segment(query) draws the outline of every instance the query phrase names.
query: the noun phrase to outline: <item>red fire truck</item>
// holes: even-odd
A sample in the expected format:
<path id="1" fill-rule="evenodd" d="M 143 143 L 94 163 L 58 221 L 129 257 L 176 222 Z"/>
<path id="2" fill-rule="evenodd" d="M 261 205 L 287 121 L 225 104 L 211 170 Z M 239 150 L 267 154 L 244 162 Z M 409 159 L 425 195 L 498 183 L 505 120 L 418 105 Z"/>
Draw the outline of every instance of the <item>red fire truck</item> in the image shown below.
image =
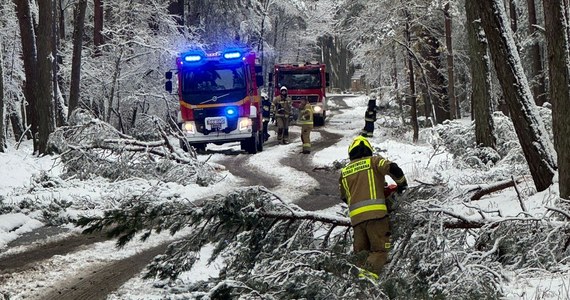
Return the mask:
<path id="1" fill-rule="evenodd" d="M 325 64 L 316 62 L 306 62 L 308 63 L 290 64 L 276 64 L 274 67 L 274 73 L 270 74 L 269 79 L 270 82 L 274 80 L 274 96 L 279 95 L 280 86 L 286 86 L 288 90 L 288 95 L 293 99 L 293 107 L 298 108 L 302 98 L 307 98 L 314 108 L 314 126 L 320 126 L 324 125 L 326 114 L 326 89 L 329 85 L 329 73 L 327 73 Z"/>
<path id="2" fill-rule="evenodd" d="M 178 122 L 189 144 L 199 151 L 204 151 L 208 143 L 220 144 L 239 141 L 241 145 L 241 149 L 253 154 L 263 150 L 262 121 L 261 99 L 257 88 L 263 85 L 263 77 L 261 73 L 261 66 L 256 64 L 256 54 L 248 49 L 233 48 L 220 51 L 212 51 L 192 50 L 181 54 L 177 59 L 177 75 L 180 110 L 178 118 Z M 166 90 L 172 93 L 172 72 L 168 71 L 166 75 Z M 186 142 L 181 139 L 181 147 L 186 148 Z"/>

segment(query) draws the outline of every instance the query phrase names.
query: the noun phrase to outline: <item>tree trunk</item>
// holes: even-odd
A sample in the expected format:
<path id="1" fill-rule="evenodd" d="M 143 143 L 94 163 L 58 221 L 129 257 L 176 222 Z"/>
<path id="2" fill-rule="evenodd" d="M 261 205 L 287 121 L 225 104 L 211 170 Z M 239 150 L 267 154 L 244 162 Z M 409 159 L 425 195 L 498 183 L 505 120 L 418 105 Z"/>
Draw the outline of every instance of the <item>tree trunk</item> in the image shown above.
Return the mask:
<path id="1" fill-rule="evenodd" d="M 3 64 L 2 38 L 0 35 L 0 152 L 4 152 L 6 145 L 6 140 L 5 119 L 5 112 L 4 97 Z"/>
<path id="2" fill-rule="evenodd" d="M 553 149 L 541 119 L 536 110 L 530 89 L 522 67 L 521 61 L 516 48 L 512 32 L 508 25 L 508 19 L 503 4 L 500 0 L 478 0 L 477 4 L 481 14 L 482 24 L 489 41 L 489 45 L 497 74 L 507 104 L 512 117 L 512 121 L 535 184 L 538 191 L 543 191 L 551 185 L 556 168 L 556 164 L 553 154 Z"/>
<path id="3" fill-rule="evenodd" d="M 36 69 L 37 61 L 37 50 L 36 45 L 33 19 L 30 10 L 30 4 L 28 0 L 14 0 L 20 31 L 22 47 L 22 55 L 26 79 L 24 83 L 24 94 L 26 99 L 27 105 L 24 105 L 25 109 L 26 122 L 30 124 L 30 131 L 32 136 L 34 148 L 34 152 L 38 150 L 37 136 L 38 130 L 38 122 L 39 118 L 36 106 L 38 89 L 37 88 L 38 81 Z"/>
<path id="4" fill-rule="evenodd" d="M 445 31 L 447 54 L 447 59 L 448 81 L 448 96 L 449 104 L 450 118 L 453 119 L 460 118 L 460 116 L 456 114 L 458 108 L 457 101 L 455 94 L 454 66 L 454 61 L 452 43 L 452 21 L 451 16 L 449 12 L 449 1 L 445 6 L 444 10 L 445 20 Z"/>
<path id="5" fill-rule="evenodd" d="M 568 54 L 569 50 L 569 43 L 567 35 L 558 33 L 563 32 L 568 24 L 564 13 L 564 2 L 561 0 L 546 0 L 543 1 L 549 70 L 550 81 L 550 98 L 552 102 L 552 112 L 554 141 L 554 145 L 558 155 L 559 177 L 559 189 L 560 197 L 566 199 L 570 200 L 570 123 L 567 119 L 570 114 L 570 71 L 569 67 L 570 61 Z"/>
<path id="6" fill-rule="evenodd" d="M 475 128 L 476 144 L 486 147 L 496 148 L 496 140 L 494 134 L 494 122 L 492 116 L 492 85 L 490 69 L 490 63 L 487 48 L 487 40 L 483 33 L 480 22 L 480 18 L 478 9 L 476 5 L 476 0 L 466 0 L 465 5 L 467 24 L 466 24 L 468 35 L 470 64 L 472 84 L 471 101 L 472 101 L 473 115 L 475 122 Z"/>
<path id="7" fill-rule="evenodd" d="M 65 39 L 66 35 L 65 26 L 65 9 L 62 4 L 62 1 L 64 0 L 57 0 L 58 10 L 58 18 L 59 26 L 58 24 L 59 35 L 60 39 Z"/>
<path id="8" fill-rule="evenodd" d="M 545 82 L 544 78 L 542 62 L 542 57 L 539 44 L 537 40 L 538 36 L 535 36 L 537 23 L 535 0 L 527 0 L 529 19 L 529 31 L 534 43 L 530 46 L 529 53 L 529 58 L 531 62 L 531 70 L 530 77 L 532 80 L 532 89 L 535 101 L 538 106 L 542 106 L 547 101 L 546 96 Z"/>
<path id="9" fill-rule="evenodd" d="M 84 29 L 86 7 L 87 5 L 87 0 L 79 0 L 76 4 L 74 15 L 75 15 L 74 20 L 73 48 L 72 66 L 70 84 L 70 89 L 68 113 L 68 118 L 75 109 L 79 107 L 80 90 L 81 70 L 82 48 L 82 44 Z"/>
<path id="10" fill-rule="evenodd" d="M 516 33 L 518 29 L 518 20 L 516 6 L 515 0 L 506 0 L 509 2 L 510 20 L 511 28 L 513 33 Z"/>
<path id="11" fill-rule="evenodd" d="M 103 33 L 102 35 L 104 19 L 103 6 L 103 0 L 94 0 L 94 22 L 93 24 L 94 28 L 93 39 L 95 50 L 95 55 L 98 56 L 101 54 L 101 47 L 104 42 Z"/>
<path id="12" fill-rule="evenodd" d="M 419 138 L 419 127 L 417 113 L 416 90 L 415 83 L 415 79 L 412 53 L 408 53 L 408 61 L 407 59 L 408 67 L 409 82 L 410 90 L 410 94 L 408 98 L 408 102 L 411 106 L 410 109 L 411 121 L 413 129 L 413 142 L 416 143 Z M 405 12 L 407 19 L 405 26 L 405 35 L 408 51 L 411 51 L 411 35 L 409 23 L 409 14 L 407 11 Z"/>
<path id="13" fill-rule="evenodd" d="M 442 67 L 441 58 L 442 60 L 441 45 L 439 41 L 426 27 L 416 27 L 420 41 L 419 43 L 420 53 L 425 62 L 423 65 L 427 78 L 426 83 L 430 85 L 426 88 L 435 92 L 431 94 L 431 102 L 435 115 L 435 121 L 439 124 L 450 118 L 449 105 L 449 101 L 447 100 L 448 90 L 446 86 L 445 77 L 441 72 Z"/>
<path id="14" fill-rule="evenodd" d="M 38 123 L 39 127 L 38 132 L 38 148 L 39 154 L 48 154 L 47 144 L 49 136 L 55 129 L 54 105 L 53 100 L 53 88 L 52 84 L 53 76 L 52 52 L 53 42 L 52 37 L 54 33 L 52 23 L 54 22 L 52 10 L 52 0 L 43 0 L 38 2 L 39 19 L 38 30 L 38 58 L 37 62 L 38 82 L 38 98 L 36 102 L 36 109 L 39 116 Z"/>
<path id="15" fill-rule="evenodd" d="M 394 84 L 394 88 L 401 118 L 403 126 L 404 124 L 405 126 L 405 119 L 403 106 L 401 94 L 399 88 L 398 73 L 397 54 L 395 45 L 393 45 L 393 50 L 392 52 L 393 60 L 392 79 Z"/>

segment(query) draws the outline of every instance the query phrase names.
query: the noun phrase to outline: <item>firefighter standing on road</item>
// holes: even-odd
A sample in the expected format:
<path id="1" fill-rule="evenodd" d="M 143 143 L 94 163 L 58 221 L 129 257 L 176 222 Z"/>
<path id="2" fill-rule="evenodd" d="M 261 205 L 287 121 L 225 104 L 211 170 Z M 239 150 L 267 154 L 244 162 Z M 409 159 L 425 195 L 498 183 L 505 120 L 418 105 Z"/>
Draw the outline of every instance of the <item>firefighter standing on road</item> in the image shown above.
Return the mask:
<path id="1" fill-rule="evenodd" d="M 371 97 L 368 102 L 368 106 L 366 111 L 365 114 L 365 125 L 361 132 L 361 135 L 367 137 L 373 137 L 374 126 L 377 119 L 377 112 L 378 108 L 376 104 L 376 100 L 375 96 L 371 96 Z"/>
<path id="2" fill-rule="evenodd" d="M 299 114 L 299 118 L 297 122 L 301 127 L 301 131 L 302 151 L 303 154 L 310 154 L 311 150 L 311 146 L 310 135 L 311 131 L 313 128 L 313 109 L 307 98 L 303 98 L 299 107 L 300 112 Z"/>
<path id="3" fill-rule="evenodd" d="M 339 184 L 342 200 L 348 204 L 349 215 L 354 232 L 354 242 L 353 247 L 355 254 L 364 251 L 368 254 L 365 262 L 358 262 L 358 266 L 362 268 L 359 276 L 369 275 L 376 278 L 387 260 L 390 247 L 390 233 L 388 209 L 384 192 L 385 184 L 385 176 L 389 175 L 397 184 L 397 192 L 402 193 L 407 187 L 407 182 L 403 172 L 398 165 L 378 155 L 373 155 L 373 150 L 368 140 L 364 137 L 358 135 L 348 149 L 350 163 L 342 169 Z"/>
<path id="4" fill-rule="evenodd" d="M 277 131 L 278 139 L 279 143 L 285 144 L 289 143 L 289 120 L 291 113 L 291 106 L 292 100 L 287 94 L 287 89 L 284 85 L 280 89 L 280 95 L 274 98 L 271 109 L 272 114 L 272 118 L 276 121 L 277 125 Z"/>
<path id="5" fill-rule="evenodd" d="M 263 95 L 262 96 L 262 106 L 263 126 L 263 135 L 264 141 L 268 140 L 270 136 L 268 132 L 268 124 L 270 120 L 271 114 L 271 102 L 268 98 L 266 94 L 265 94 Z"/>

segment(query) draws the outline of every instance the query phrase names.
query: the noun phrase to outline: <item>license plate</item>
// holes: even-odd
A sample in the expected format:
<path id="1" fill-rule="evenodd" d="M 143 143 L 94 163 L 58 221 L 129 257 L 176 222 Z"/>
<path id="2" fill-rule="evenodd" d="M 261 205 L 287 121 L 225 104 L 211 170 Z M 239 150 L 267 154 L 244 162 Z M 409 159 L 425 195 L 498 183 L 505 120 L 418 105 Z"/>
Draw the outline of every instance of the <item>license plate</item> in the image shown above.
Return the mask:
<path id="1" fill-rule="evenodd" d="M 224 117 L 209 117 L 205 119 L 206 127 L 206 129 L 211 130 L 221 130 L 226 128 L 227 126 L 227 119 Z"/>

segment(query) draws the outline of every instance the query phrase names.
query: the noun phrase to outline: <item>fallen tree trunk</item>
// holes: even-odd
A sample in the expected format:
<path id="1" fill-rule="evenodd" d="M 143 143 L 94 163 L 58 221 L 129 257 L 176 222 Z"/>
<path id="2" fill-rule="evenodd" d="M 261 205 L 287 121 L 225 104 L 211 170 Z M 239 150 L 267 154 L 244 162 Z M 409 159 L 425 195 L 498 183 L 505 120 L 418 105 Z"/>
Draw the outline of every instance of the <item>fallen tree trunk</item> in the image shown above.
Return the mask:
<path id="1" fill-rule="evenodd" d="M 479 200 L 484 196 L 489 194 L 495 192 L 511 187 L 514 187 L 516 183 L 517 184 L 522 182 L 523 181 L 523 177 L 519 177 L 516 181 L 515 183 L 515 180 L 509 180 L 500 182 L 484 187 L 479 186 L 479 187 L 470 191 L 476 191 L 474 195 L 471 198 L 471 200 Z"/>

